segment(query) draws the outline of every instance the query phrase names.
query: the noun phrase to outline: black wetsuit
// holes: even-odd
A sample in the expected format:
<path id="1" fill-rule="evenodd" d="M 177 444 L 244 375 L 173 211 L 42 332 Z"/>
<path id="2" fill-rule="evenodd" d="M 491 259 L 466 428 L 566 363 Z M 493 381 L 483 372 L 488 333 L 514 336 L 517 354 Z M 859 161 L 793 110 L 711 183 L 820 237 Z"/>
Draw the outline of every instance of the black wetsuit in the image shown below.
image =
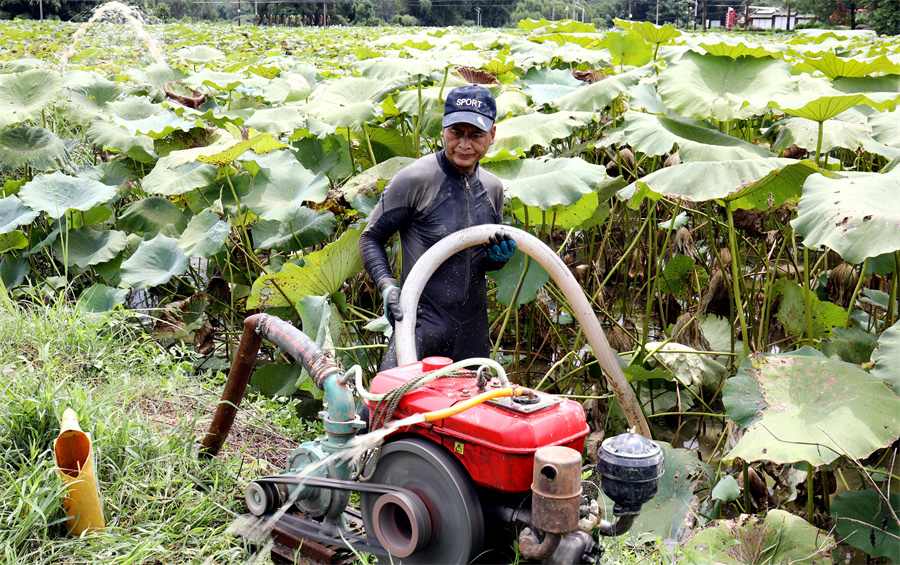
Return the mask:
<path id="1" fill-rule="evenodd" d="M 399 232 L 402 252 L 402 278 L 403 282 L 415 263 L 427 249 L 448 235 L 470 226 L 501 223 L 504 194 L 501 181 L 494 175 L 477 166 L 473 173 L 461 174 L 449 161 L 443 151 L 424 157 L 401 171 L 391 180 L 371 215 L 359 243 L 363 264 L 381 292 L 391 286 L 399 286 L 391 269 L 384 247 L 394 233 Z M 486 271 L 501 269 L 504 263 L 489 260 L 483 246 L 476 245 L 459 252 L 442 263 L 426 284 L 420 300 L 415 334 L 418 358 L 443 355 L 456 360 L 488 356 L 490 345 L 486 305 Z M 393 337 L 383 358 L 381 369 L 397 366 Z"/>

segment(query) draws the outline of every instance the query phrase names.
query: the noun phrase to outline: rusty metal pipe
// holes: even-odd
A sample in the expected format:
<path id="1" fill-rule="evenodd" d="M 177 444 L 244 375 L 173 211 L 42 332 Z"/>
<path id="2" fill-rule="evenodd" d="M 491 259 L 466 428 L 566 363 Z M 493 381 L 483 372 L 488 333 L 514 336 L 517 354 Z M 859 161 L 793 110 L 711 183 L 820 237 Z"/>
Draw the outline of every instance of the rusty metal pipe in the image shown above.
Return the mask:
<path id="1" fill-rule="evenodd" d="M 601 520 L 599 524 L 597 525 L 600 535 L 609 536 L 618 536 L 623 534 L 631 528 L 637 515 L 632 514 L 620 515 L 616 522 L 610 522 L 606 520 Z"/>
<path id="2" fill-rule="evenodd" d="M 518 548 L 521 554 L 528 559 L 535 560 L 542 560 L 547 558 L 554 554 L 563 538 L 563 534 L 555 533 L 545 533 L 543 542 L 539 542 L 533 532 L 529 529 L 525 529 L 521 533 L 518 540 Z"/>
<path id="3" fill-rule="evenodd" d="M 240 403 L 250 379 L 252 369 L 260 348 L 262 339 L 256 330 L 256 324 L 262 314 L 250 315 L 244 322 L 244 329 L 223 392 L 212 421 L 204 439 L 199 453 L 201 457 L 211 458 L 216 456 L 221 449 L 230 431 Z"/>

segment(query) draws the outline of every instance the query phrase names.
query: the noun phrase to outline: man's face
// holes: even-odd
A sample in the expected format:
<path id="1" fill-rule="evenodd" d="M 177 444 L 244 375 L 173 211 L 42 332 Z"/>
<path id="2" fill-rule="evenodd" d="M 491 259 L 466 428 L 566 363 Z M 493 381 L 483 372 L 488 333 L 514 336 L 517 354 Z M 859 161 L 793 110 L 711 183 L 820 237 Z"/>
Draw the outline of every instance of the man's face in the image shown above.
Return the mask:
<path id="1" fill-rule="evenodd" d="M 480 159 L 484 157 L 494 140 L 496 125 L 487 132 L 483 131 L 473 125 L 464 123 L 457 123 L 442 129 L 441 136 L 444 141 L 445 154 L 450 162 L 462 173 L 473 173 Z"/>

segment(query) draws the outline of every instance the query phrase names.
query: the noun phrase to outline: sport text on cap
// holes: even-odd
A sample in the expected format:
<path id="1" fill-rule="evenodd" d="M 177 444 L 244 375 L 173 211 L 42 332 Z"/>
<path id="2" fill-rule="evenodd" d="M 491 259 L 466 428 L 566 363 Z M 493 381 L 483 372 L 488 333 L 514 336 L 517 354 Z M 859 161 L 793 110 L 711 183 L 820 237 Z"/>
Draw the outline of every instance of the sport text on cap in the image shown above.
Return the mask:
<path id="1" fill-rule="evenodd" d="M 442 121 L 442 127 L 446 127 L 460 123 L 468 123 L 484 131 L 489 131 L 493 126 L 496 116 L 496 102 L 492 93 L 485 87 L 474 85 L 453 88 L 448 94 L 445 104 L 444 115 Z"/>

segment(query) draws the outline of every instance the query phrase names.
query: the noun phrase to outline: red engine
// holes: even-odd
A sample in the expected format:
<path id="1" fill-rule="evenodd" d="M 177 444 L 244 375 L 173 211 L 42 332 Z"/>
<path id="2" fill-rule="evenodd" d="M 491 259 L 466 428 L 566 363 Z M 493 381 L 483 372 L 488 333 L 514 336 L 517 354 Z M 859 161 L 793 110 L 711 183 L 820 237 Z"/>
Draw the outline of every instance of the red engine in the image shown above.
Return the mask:
<path id="1" fill-rule="evenodd" d="M 430 423 L 418 424 L 397 432 L 396 436 L 413 434 L 427 438 L 452 452 L 478 486 L 508 493 L 530 491 L 535 450 L 547 446 L 565 446 L 581 452 L 589 430 L 582 407 L 576 402 L 535 391 L 533 398 L 515 398 L 505 397 L 485 402 L 448 418 Z M 399 419 L 416 414 L 441 410 L 467 400 L 478 393 L 476 377 L 468 378 L 440 378 L 404 395 L 392 419 Z M 422 361 L 381 372 L 371 382 L 370 393 L 383 394 L 423 373 L 423 365 L 430 371 L 449 365 L 451 360 L 443 358 L 428 358 Z M 377 403 L 365 401 L 373 415 Z M 488 388 L 501 386 L 497 379 L 487 384 Z"/>

